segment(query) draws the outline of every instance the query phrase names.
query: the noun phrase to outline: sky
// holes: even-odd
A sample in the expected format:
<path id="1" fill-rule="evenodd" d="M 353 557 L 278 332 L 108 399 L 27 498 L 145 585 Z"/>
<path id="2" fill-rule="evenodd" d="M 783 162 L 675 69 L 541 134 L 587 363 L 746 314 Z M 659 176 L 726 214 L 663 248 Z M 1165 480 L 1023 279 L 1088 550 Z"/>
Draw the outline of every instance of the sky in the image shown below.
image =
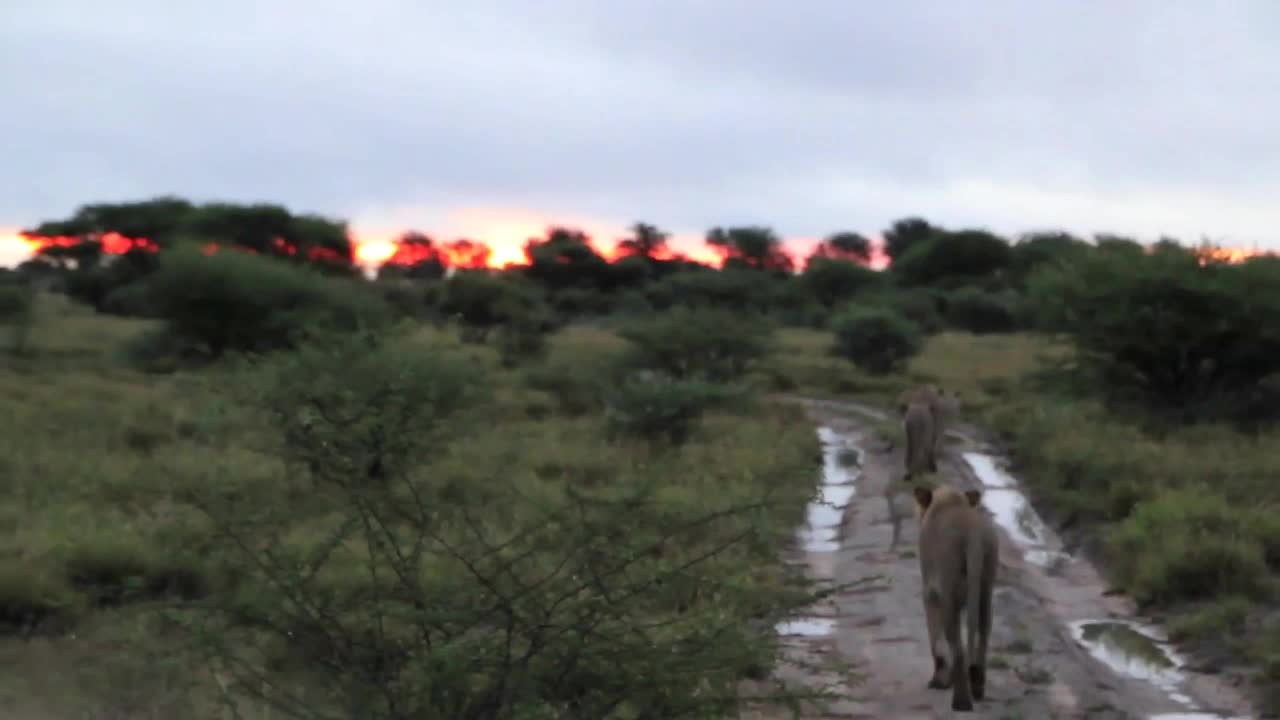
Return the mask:
<path id="1" fill-rule="evenodd" d="M 443 238 L 469 235 L 508 255 L 548 223 L 572 224 L 608 239 L 639 219 L 673 232 L 688 250 L 714 225 L 768 224 L 799 247 L 840 229 L 875 235 L 895 219 L 915 214 L 949 227 L 984 227 L 1007 235 L 1038 229 L 1117 233 L 1280 249 L 1280 44 L 1280 4 L 1274 0 L 983 0 L 895 0 L 755 0 L 221 0 L 213 4 L 150 0 L 11 0 L 0 3 L 0 149 L 0 234 L 71 214 L 79 204 L 175 194 L 197 201 L 271 202 L 348 219 L 358 239 L 375 242 L 411 226 Z"/>

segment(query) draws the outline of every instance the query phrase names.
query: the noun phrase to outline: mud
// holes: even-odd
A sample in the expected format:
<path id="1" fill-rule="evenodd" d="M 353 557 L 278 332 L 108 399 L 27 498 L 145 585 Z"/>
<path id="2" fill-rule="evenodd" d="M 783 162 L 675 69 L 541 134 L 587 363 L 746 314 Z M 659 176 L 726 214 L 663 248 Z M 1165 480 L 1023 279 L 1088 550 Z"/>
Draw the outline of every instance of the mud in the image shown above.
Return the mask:
<path id="1" fill-rule="evenodd" d="M 822 678 L 822 685 L 836 692 L 841 700 L 806 712 L 802 717 L 906 720 L 963 717 L 997 720 L 1017 718 L 1196 720 L 1260 717 L 1225 676 L 1194 672 L 1164 638 L 1157 626 L 1139 617 L 1129 599 L 1112 594 L 1089 561 L 1063 551 L 1061 541 L 1037 515 L 994 449 L 983 444 L 979 430 L 957 425 L 940 451 L 939 468 L 943 483 L 984 490 L 983 503 L 1000 527 L 1001 543 L 986 697 L 971 714 L 950 711 L 950 691 L 925 689 L 932 668 L 920 597 L 920 574 L 915 548 L 917 530 L 908 486 L 902 483 L 902 448 L 873 437 L 873 425 L 885 417 L 883 411 L 852 404 L 803 400 L 824 443 L 824 478 L 833 480 L 842 468 L 831 469 L 842 452 L 859 460 L 844 483 L 823 483 L 849 487 L 834 533 L 830 512 L 809 515 L 821 526 L 801 530 L 804 560 L 814 576 L 844 583 L 864 578 L 869 581 L 838 596 L 787 631 L 788 652 L 794 657 L 823 658 L 850 668 Z M 891 549 L 890 501 L 903 519 L 899 544 Z"/>

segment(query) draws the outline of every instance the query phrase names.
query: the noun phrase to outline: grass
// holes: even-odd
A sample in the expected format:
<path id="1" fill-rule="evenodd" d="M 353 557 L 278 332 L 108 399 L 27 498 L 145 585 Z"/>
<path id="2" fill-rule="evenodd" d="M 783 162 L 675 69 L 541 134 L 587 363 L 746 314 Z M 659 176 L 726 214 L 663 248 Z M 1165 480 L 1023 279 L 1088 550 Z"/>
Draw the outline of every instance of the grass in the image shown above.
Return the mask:
<path id="1" fill-rule="evenodd" d="M 134 717 L 223 717 L 218 701 L 221 678 L 207 666 L 181 612 L 183 599 L 225 595 L 240 586 L 211 551 L 215 527 L 186 500 L 191 494 L 215 489 L 279 520 L 278 534 L 288 542 L 314 545 L 328 524 L 316 492 L 300 492 L 294 471 L 273 452 L 264 415 L 226 391 L 243 378 L 230 364 L 160 375 L 141 374 L 125 364 L 119 349 L 156 324 L 100 315 L 59 297 L 43 296 L 25 356 L 1 356 L 0 474 L 9 480 L 0 507 L 0 656 L 10 669 L 0 681 L 0 703 L 19 715 L 62 717 L 119 713 Z M 571 327 L 554 336 L 546 359 L 510 371 L 502 369 L 492 348 L 460 344 L 450 333 L 423 326 L 412 341 L 467 356 L 471 366 L 488 380 L 485 398 L 450 427 L 450 444 L 431 449 L 430 477 L 444 507 L 467 505 L 492 514 L 494 527 L 521 515 L 516 498 L 556 503 L 573 494 L 619 495 L 641 486 L 654 486 L 661 518 L 691 517 L 769 492 L 774 503 L 737 522 L 715 526 L 683 547 L 663 547 L 658 552 L 669 563 L 753 525 L 755 540 L 735 554 L 706 565 L 702 584 L 748 595 L 791 583 L 781 557 L 814 487 L 818 446 L 812 429 L 795 408 L 758 403 L 743 409 L 709 411 L 683 447 L 667 451 L 605 437 L 591 380 L 623 342 L 609 331 Z M 334 587 L 358 580 L 362 554 L 348 547 L 345 566 L 332 567 Z M 266 717 L 265 709 L 250 703 L 241 707 L 248 717 Z M 765 625 L 736 622 L 756 634 L 771 635 Z"/>
<path id="2" fill-rule="evenodd" d="M 897 393 L 904 384 L 903 378 L 893 376 L 879 377 L 869 375 L 857 369 L 849 362 L 831 353 L 833 342 L 831 333 L 809 329 L 786 328 L 778 331 L 773 353 L 751 374 L 757 385 L 768 390 L 778 392 L 795 392 L 829 398 L 887 399 Z"/>
<path id="3" fill-rule="evenodd" d="M 155 323 L 99 316 L 62 298 L 41 297 L 26 355 L 1 357 L 0 474 L 11 480 L 0 508 L 0 609 L 0 655 L 12 670 L 0 683 L 0 702 L 24 713 L 64 716 L 92 710 L 151 716 L 218 717 L 217 682 L 184 632 L 157 611 L 176 597 L 217 595 L 229 582 L 208 560 L 209 521 L 182 500 L 193 489 L 219 487 L 290 519 L 288 537 L 313 541 L 326 521 L 313 513 L 307 494 L 290 490 L 288 468 L 264 444 L 263 415 L 228 399 L 225 389 L 243 381 L 231 365 L 165 375 L 143 375 L 124 364 L 120 349 Z M 1280 625 L 1271 612 L 1280 562 L 1280 489 L 1272 477 L 1280 462 L 1280 430 L 1247 437 L 1221 425 L 1196 425 L 1155 437 L 1085 397 L 1065 397 L 1024 380 L 1065 349 L 1033 335 L 938 334 L 900 374 L 871 377 L 829 353 L 831 335 L 813 330 L 780 330 L 772 353 L 749 372 L 753 386 L 769 391 L 886 403 L 910 383 L 933 382 L 961 393 L 967 414 L 1003 435 L 1041 512 L 1095 542 L 1090 548 L 1114 583 L 1148 606 L 1166 613 L 1174 636 L 1210 657 L 1245 661 L 1257 670 L 1263 696 L 1280 700 Z M 422 326 L 413 341 L 460 355 L 487 380 L 488 396 L 457 425 L 471 429 L 431 459 L 445 500 L 500 506 L 503 497 L 563 498 L 569 489 L 608 493 L 655 481 L 668 511 L 688 514 L 765 487 L 782 487 L 779 508 L 760 517 L 771 541 L 754 550 L 747 571 L 717 570 L 750 587 L 776 586 L 783 573 L 775 551 L 801 519 L 818 450 L 810 427 L 792 411 L 764 403 L 708 413 L 684 447 L 670 452 L 608 438 L 603 431 L 601 384 L 625 341 L 603 328 L 570 327 L 554 335 L 544 359 L 504 371 L 493 348 L 462 344 L 449 332 Z"/>

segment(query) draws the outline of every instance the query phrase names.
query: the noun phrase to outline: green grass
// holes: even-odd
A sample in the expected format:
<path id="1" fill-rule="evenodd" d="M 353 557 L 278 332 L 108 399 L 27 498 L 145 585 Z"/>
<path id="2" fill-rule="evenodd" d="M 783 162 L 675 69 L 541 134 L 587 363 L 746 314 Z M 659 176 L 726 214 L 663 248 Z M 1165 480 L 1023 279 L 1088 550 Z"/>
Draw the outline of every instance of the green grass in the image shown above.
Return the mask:
<path id="1" fill-rule="evenodd" d="M 333 524 L 323 492 L 309 491 L 273 450 L 265 415 L 226 390 L 244 379 L 232 364 L 161 375 L 143 374 L 128 367 L 119 349 L 156 324 L 97 315 L 60 297 L 42 296 L 27 352 L 0 371 L 0 472 L 8 481 L 0 506 L 0 654 L 9 669 L 0 683 L 0 703 L 22 713 L 58 717 L 117 712 L 140 717 L 223 717 L 217 703 L 220 677 L 205 664 L 183 617 L 168 614 L 182 598 L 208 598 L 243 590 L 243 581 L 228 575 L 215 548 L 212 521 L 187 501 L 195 494 L 215 490 L 275 519 L 285 546 L 313 547 Z M 717 525 L 679 546 L 659 548 L 663 563 L 676 562 L 749 526 L 757 526 L 753 543 L 705 566 L 707 587 L 780 589 L 790 582 L 781 557 L 814 487 L 818 447 L 811 425 L 792 407 L 762 403 L 708 413 L 684 446 L 670 451 L 607 437 L 589 381 L 624 344 L 607 331 L 571 327 L 554 336 L 546 358 L 529 366 L 503 371 L 492 347 L 460 344 L 450 332 L 422 326 L 410 341 L 468 357 L 472 367 L 487 378 L 488 394 L 449 428 L 450 444 L 434 450 L 424 472 L 443 507 L 474 507 L 494 529 L 525 516 L 516 498 L 554 504 L 576 492 L 616 497 L 642 486 L 655 486 L 657 517 L 675 521 L 770 493 L 773 504 L 737 521 Z M 345 546 L 326 580 L 335 589 L 362 582 L 365 551 Z M 265 708 L 249 702 L 241 707 L 248 717 L 268 717 Z M 744 630 L 769 636 L 768 628 L 740 622 Z"/>
<path id="2" fill-rule="evenodd" d="M 184 501 L 191 492 L 216 487 L 288 520 L 282 534 L 293 543 L 313 543 L 332 523 L 318 497 L 299 491 L 285 464 L 271 450 L 263 414 L 226 394 L 244 378 L 230 364 L 163 375 L 145 375 L 127 366 L 120 349 L 156 323 L 101 316 L 57 296 L 42 296 L 25 356 L 0 358 L 0 474 L 10 480 L 0 510 L 0 655 L 12 669 L 0 683 L 0 703 L 33 714 L 65 717 L 91 709 L 160 716 L 220 717 L 215 701 L 219 685 L 182 629 L 157 612 L 176 596 L 218 596 L 231 583 L 207 553 L 213 530 L 208 518 Z M 905 386 L 928 381 L 961 392 L 966 415 L 1003 434 L 1041 511 L 1100 541 L 1095 550 L 1111 581 L 1143 602 L 1167 613 L 1175 636 L 1195 647 L 1223 651 L 1258 668 L 1264 696 L 1280 698 L 1280 626 L 1270 617 L 1280 560 L 1280 489 L 1272 477 L 1280 462 L 1280 430 L 1248 437 L 1221 425 L 1190 426 L 1155 438 L 1086 397 L 1061 397 L 1023 380 L 1064 349 L 1034 335 L 936 334 L 902 374 L 872 378 L 830 353 L 831 336 L 818 330 L 780 330 L 772 353 L 748 374 L 760 390 L 887 403 Z M 784 574 L 775 546 L 790 537 L 812 485 L 817 449 L 811 427 L 793 410 L 765 403 L 707 413 L 683 448 L 661 451 L 643 443 L 612 439 L 603 431 L 601 385 L 626 343 L 609 330 L 571 326 L 553 336 L 545 358 L 505 371 L 494 348 L 460 343 L 452 331 L 422 326 L 412 342 L 464 356 L 489 387 L 486 399 L 459 418 L 449 449 L 433 454 L 430 465 L 441 498 L 516 516 L 503 497 L 563 498 L 569 489 L 608 494 L 656 481 L 665 512 L 686 516 L 769 487 L 782 488 L 778 509 L 758 517 L 771 541 L 736 559 L 740 572 L 716 564 L 724 578 L 753 587 L 776 587 Z M 363 560 L 353 550 L 333 581 L 346 583 Z M 41 623 L 35 637 L 23 640 L 32 622 Z M 261 708 L 245 707 L 249 717 L 265 717 Z"/>
<path id="3" fill-rule="evenodd" d="M 904 379 L 891 376 L 886 378 L 871 376 L 855 368 L 850 362 L 832 354 L 833 336 L 828 332 L 796 328 L 785 328 L 778 332 L 773 352 L 752 374 L 752 378 L 758 386 L 773 392 L 793 392 L 829 398 L 889 399 L 904 386 Z"/>

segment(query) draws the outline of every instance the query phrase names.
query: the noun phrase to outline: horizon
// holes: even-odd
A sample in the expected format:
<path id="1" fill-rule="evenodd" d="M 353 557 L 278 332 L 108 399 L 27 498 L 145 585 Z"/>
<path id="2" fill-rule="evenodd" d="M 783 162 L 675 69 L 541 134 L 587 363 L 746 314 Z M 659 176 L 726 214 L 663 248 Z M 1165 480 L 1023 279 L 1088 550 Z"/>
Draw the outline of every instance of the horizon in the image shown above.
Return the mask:
<path id="1" fill-rule="evenodd" d="M 629 232 L 629 226 L 610 228 L 597 222 L 537 221 L 532 213 L 508 216 L 487 216 L 470 209 L 459 214 L 470 221 L 462 229 L 443 233 L 417 227 L 366 233 L 348 224 L 353 263 L 369 274 L 393 257 L 401 234 L 412 231 L 422 232 L 438 244 L 465 238 L 488 248 L 490 252 L 486 267 L 493 269 L 525 265 L 524 242 L 544 238 L 546 230 L 556 226 L 585 231 L 593 249 L 611 263 L 619 258 L 618 244 Z M 668 254 L 720 268 L 725 258 L 706 242 L 705 234 L 669 232 L 659 224 L 658 229 L 668 232 Z M 0 227 L 0 267 L 12 268 L 36 255 L 41 243 L 20 229 L 7 230 Z M 1181 245 L 1193 248 L 1210 243 L 1216 256 L 1236 261 L 1251 256 L 1277 252 L 1266 248 L 1232 246 L 1203 237 L 1194 241 L 1173 237 Z M 780 236 L 782 249 L 794 262 L 796 271 L 802 270 L 806 258 L 829 234 L 819 237 Z M 884 223 L 885 228 L 872 232 L 854 230 L 871 241 L 871 259 L 867 266 L 884 270 L 891 263 L 883 248 L 883 232 L 894 219 Z M 1162 239 L 1171 239 L 1168 235 L 1146 238 L 1120 232 L 1100 230 L 1086 234 L 1070 233 L 1091 243 L 1097 235 L 1108 234 L 1131 239 L 1147 247 Z M 1060 228 L 1036 228 L 1011 235 L 995 234 L 1015 244 L 1025 233 L 1067 231 Z M 943 227 L 947 230 L 989 229 L 978 227 Z"/>

